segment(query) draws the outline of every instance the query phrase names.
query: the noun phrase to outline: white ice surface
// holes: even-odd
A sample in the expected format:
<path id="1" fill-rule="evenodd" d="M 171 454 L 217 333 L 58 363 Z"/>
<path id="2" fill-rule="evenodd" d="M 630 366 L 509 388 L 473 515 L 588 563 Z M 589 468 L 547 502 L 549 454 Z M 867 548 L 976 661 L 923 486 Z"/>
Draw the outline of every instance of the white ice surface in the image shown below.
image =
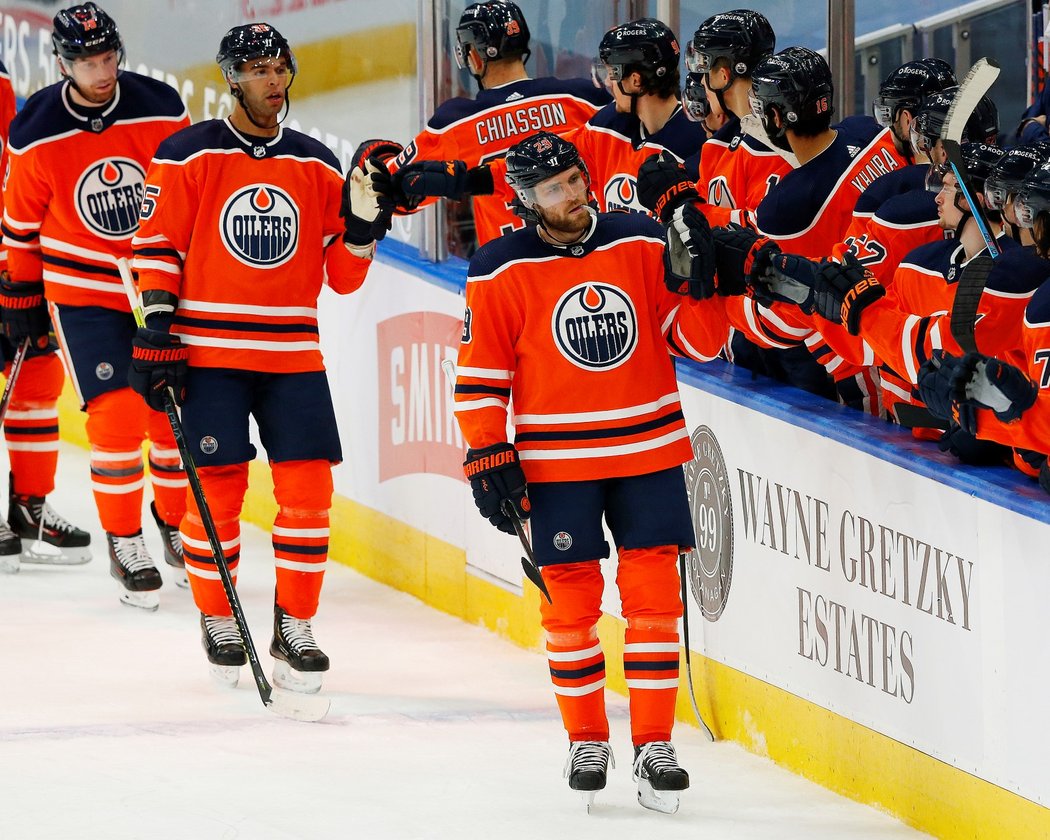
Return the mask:
<path id="1" fill-rule="evenodd" d="M 607 840 L 753 838 L 899 838 L 919 836 L 892 818 L 829 793 L 730 743 L 707 744 L 695 728 L 679 724 L 674 739 L 694 784 L 674 817 L 646 811 L 635 803 L 625 702 L 610 694 L 613 742 L 619 764 L 589 817 L 561 775 L 567 745 L 549 688 L 546 659 L 368 580 L 336 563 L 330 563 L 315 631 L 333 664 L 324 688 L 333 709 L 323 724 L 301 724 L 278 718 L 262 708 L 246 666 L 236 691 L 212 686 L 199 642 L 198 615 L 187 591 L 176 589 L 160 557 L 160 541 L 146 511 L 146 538 L 166 578 L 159 612 L 147 613 L 119 604 L 88 488 L 87 453 L 62 445 L 59 488 L 51 498 L 57 511 L 92 531 L 96 555 L 89 565 L 73 568 L 24 567 L 18 575 L 0 576 L 0 838 L 7 840 L 166 838 L 277 840 L 296 838 L 462 838 Z M 267 533 L 246 525 L 243 536 L 240 590 L 266 672 L 274 576 Z"/>

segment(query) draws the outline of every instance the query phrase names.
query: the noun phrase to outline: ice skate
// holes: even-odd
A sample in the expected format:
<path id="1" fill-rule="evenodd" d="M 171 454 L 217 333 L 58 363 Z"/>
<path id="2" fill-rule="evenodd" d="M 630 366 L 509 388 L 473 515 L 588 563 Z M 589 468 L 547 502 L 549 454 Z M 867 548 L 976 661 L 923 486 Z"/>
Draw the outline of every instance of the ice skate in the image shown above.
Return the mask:
<path id="1" fill-rule="evenodd" d="M 189 582 L 186 574 L 182 540 L 178 527 L 169 525 L 160 517 L 157 511 L 155 501 L 151 505 L 151 511 L 159 530 L 164 550 L 164 561 L 172 569 L 176 586 L 182 588 L 189 588 Z"/>
<path id="2" fill-rule="evenodd" d="M 689 777 L 687 772 L 679 766 L 673 745 L 668 741 L 654 741 L 636 747 L 633 769 L 633 776 L 638 785 L 638 801 L 645 808 L 663 813 L 672 814 L 678 811 L 680 800 L 680 791 L 689 788 Z"/>
<path id="3" fill-rule="evenodd" d="M 154 612 L 159 606 L 159 598 L 156 592 L 162 585 L 160 574 L 154 565 L 147 549 L 140 529 L 136 534 L 124 537 L 106 533 L 110 558 L 110 573 L 123 587 L 120 597 L 121 603 Z"/>
<path id="4" fill-rule="evenodd" d="M 240 667 L 247 663 L 247 659 L 241 636 L 235 620 L 232 616 L 211 616 L 201 613 L 202 644 L 210 664 L 210 672 L 214 681 L 221 685 L 232 688 L 236 687 L 239 679 Z"/>
<path id="5" fill-rule="evenodd" d="M 4 521 L 0 519 L 0 572 L 11 574 L 18 573 L 20 566 L 20 556 L 22 552 L 22 544 L 21 540 Z"/>
<path id="6" fill-rule="evenodd" d="M 289 615 L 279 607 L 275 605 L 274 634 L 269 653 L 275 658 L 273 681 L 276 686 L 287 690 L 310 694 L 319 692 L 323 673 L 329 669 L 329 658 L 319 649 L 313 635 L 310 619 L 298 619 Z"/>
<path id="7" fill-rule="evenodd" d="M 596 792 L 605 788 L 607 779 L 607 771 L 610 764 L 615 768 L 615 761 L 608 741 L 576 741 L 570 743 L 569 753 L 564 769 L 564 776 L 568 779 L 570 788 L 579 792 L 589 813 L 593 804 Z"/>
<path id="8" fill-rule="evenodd" d="M 44 496 L 19 495 L 14 493 L 12 478 L 8 518 L 11 530 L 22 539 L 21 561 L 25 563 L 52 565 L 79 565 L 89 562 L 91 558 L 90 542 L 91 538 L 89 533 L 75 526 L 53 510 Z"/>

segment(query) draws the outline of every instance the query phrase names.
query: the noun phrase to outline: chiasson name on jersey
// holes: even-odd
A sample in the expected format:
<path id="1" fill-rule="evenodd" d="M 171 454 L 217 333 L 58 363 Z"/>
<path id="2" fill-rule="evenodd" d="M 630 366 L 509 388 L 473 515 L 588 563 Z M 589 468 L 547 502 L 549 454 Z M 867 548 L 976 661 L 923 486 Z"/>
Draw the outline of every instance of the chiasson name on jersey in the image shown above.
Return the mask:
<path id="1" fill-rule="evenodd" d="M 566 126 L 567 122 L 563 106 L 558 103 L 545 103 L 495 115 L 476 123 L 476 131 L 479 145 L 484 145 L 518 135 L 530 134 L 540 130 Z"/>

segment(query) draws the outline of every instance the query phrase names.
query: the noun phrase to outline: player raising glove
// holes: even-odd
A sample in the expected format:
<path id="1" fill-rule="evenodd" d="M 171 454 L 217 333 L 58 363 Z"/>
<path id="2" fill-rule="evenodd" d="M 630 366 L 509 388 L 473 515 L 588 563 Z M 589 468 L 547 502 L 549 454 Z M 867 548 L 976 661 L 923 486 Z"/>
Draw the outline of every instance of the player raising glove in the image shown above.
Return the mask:
<path id="1" fill-rule="evenodd" d="M 675 211 L 683 205 L 700 199 L 693 180 L 689 177 L 683 165 L 667 151 L 649 156 L 640 166 L 637 179 L 638 200 L 665 225 L 669 225 Z"/>
<path id="2" fill-rule="evenodd" d="M 1016 420 L 1035 403 L 1038 392 L 1037 388 L 1019 368 L 998 359 L 971 352 L 963 358 L 959 377 L 967 376 L 961 386 L 966 399 L 976 405 L 991 409 L 1002 423 L 1008 423 Z"/>
<path id="3" fill-rule="evenodd" d="M 875 276 L 869 271 L 851 254 L 846 254 L 842 263 L 827 261 L 821 262 L 816 273 L 813 300 L 816 311 L 827 320 L 843 325 L 851 335 L 859 335 L 861 317 L 864 309 L 885 295 L 885 289 Z"/>
<path id="4" fill-rule="evenodd" d="M 444 197 L 452 199 L 461 199 L 467 196 L 490 195 L 494 192 L 494 182 L 490 167 L 484 164 L 469 169 L 463 160 L 420 160 L 408 164 L 393 173 L 393 187 L 410 198 L 429 197 Z"/>
<path id="5" fill-rule="evenodd" d="M 767 272 L 773 256 L 781 252 L 776 243 L 748 228 L 735 224 L 730 224 L 724 227 L 717 227 L 712 230 L 714 245 L 719 292 L 725 296 L 746 294 L 749 287 L 753 287 L 757 278 L 763 277 Z"/>
<path id="6" fill-rule="evenodd" d="M 4 334 L 12 344 L 19 345 L 27 338 L 32 347 L 42 350 L 48 346 L 51 323 L 44 295 L 43 282 L 11 282 L 8 272 L 0 272 L 0 306 L 2 306 L 2 325 Z"/>
<path id="7" fill-rule="evenodd" d="M 506 510 L 507 505 L 518 519 L 525 520 L 530 516 L 531 507 L 527 494 L 526 479 L 521 468 L 517 451 L 512 444 L 504 442 L 480 449 L 469 449 L 464 464 L 465 474 L 471 485 L 475 502 L 481 513 L 499 530 L 509 534 L 515 534 L 515 528 Z"/>
<path id="8" fill-rule="evenodd" d="M 176 405 L 181 405 L 185 398 L 189 350 L 178 338 L 165 331 L 139 327 L 132 341 L 132 356 L 128 373 L 128 385 L 144 399 L 151 408 L 157 411 L 165 411 L 167 389 L 171 387 Z"/>
<path id="9" fill-rule="evenodd" d="M 392 223 L 392 216 L 396 206 L 396 201 L 390 188 L 390 176 L 385 163 L 398 154 L 403 148 L 398 142 L 383 140 L 368 140 L 359 144 L 351 160 L 351 165 L 344 184 L 340 213 L 345 225 L 344 242 L 352 252 L 361 257 L 370 257 L 374 243 L 384 238 Z"/>
<path id="10" fill-rule="evenodd" d="M 698 300 L 710 298 L 716 291 L 715 262 L 710 228 L 704 215 L 692 203 L 685 203 L 675 211 L 667 228 L 667 244 L 664 252 L 665 284 L 672 293 L 689 296 Z"/>

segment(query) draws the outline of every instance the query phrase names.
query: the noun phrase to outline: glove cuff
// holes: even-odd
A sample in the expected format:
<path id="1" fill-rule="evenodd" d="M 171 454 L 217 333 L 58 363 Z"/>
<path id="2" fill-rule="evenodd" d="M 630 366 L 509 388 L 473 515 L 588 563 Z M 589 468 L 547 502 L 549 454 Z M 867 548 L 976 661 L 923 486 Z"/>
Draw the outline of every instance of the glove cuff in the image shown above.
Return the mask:
<path id="1" fill-rule="evenodd" d="M 473 196 L 484 195 L 491 195 L 494 191 L 494 181 L 491 169 L 488 165 L 481 165 L 468 170 L 466 174 L 466 192 Z"/>
<path id="2" fill-rule="evenodd" d="M 520 463 L 516 448 L 511 443 L 503 442 L 480 449 L 468 449 L 467 458 L 463 465 L 465 475 L 468 480 Z"/>

